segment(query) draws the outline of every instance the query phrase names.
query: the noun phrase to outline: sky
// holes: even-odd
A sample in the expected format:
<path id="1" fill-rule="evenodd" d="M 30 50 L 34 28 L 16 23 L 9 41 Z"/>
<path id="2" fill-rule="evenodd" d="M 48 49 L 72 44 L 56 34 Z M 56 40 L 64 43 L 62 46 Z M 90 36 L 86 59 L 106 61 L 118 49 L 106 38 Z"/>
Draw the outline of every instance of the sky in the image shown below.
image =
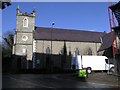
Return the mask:
<path id="1" fill-rule="evenodd" d="M 54 28 L 74 29 L 77 30 L 84 30 L 93 31 L 102 32 L 107 31 L 105 32 L 110 32 L 109 26 L 108 11 L 108 7 L 109 3 L 107 2 L 12 2 L 12 5 L 8 7 L 3 10 L 2 11 L 2 33 L 4 33 L 10 31 L 15 31 L 16 25 L 16 9 L 19 4 L 20 9 L 22 13 L 26 12 L 31 13 L 34 8 L 35 8 L 36 12 L 35 22 L 35 26 L 42 27 L 50 27 L 52 26 L 52 22 L 55 22 Z"/>

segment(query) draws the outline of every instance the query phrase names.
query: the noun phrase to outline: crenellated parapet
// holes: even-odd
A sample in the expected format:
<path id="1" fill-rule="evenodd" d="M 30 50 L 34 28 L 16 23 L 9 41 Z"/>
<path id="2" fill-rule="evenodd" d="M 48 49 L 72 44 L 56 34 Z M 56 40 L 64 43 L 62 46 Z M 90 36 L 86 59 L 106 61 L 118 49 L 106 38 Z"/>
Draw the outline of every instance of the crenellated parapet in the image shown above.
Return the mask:
<path id="1" fill-rule="evenodd" d="M 16 15 L 19 16 L 30 16 L 35 17 L 35 14 L 36 12 L 34 8 L 33 11 L 30 13 L 25 12 L 23 13 L 21 12 L 19 6 L 18 6 L 16 10 Z"/>

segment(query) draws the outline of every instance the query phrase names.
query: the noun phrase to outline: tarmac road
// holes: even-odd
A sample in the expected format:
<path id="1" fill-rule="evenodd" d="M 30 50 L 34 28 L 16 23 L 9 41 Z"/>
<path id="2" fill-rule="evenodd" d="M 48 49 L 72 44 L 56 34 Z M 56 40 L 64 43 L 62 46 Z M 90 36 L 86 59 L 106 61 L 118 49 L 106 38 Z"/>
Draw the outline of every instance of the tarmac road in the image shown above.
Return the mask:
<path id="1" fill-rule="evenodd" d="M 2 77 L 2 88 L 118 88 L 118 86 L 101 83 L 91 82 L 84 79 L 78 78 L 74 75 L 70 74 L 3 74 Z"/>

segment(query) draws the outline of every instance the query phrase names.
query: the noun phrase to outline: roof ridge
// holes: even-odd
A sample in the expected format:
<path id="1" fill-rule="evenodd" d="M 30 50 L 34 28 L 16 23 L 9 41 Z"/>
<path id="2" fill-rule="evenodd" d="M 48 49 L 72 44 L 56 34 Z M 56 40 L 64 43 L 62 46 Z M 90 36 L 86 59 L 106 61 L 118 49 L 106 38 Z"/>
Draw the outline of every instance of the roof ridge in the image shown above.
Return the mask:
<path id="1" fill-rule="evenodd" d="M 85 30 L 75 29 L 71 29 L 61 28 L 52 28 L 58 30 L 61 29 L 61 30 L 74 31 L 81 31 L 86 32 L 99 33 L 105 33 L 103 32 L 93 31 Z M 50 29 L 53 27 L 35 27 L 38 28 L 43 28 Z"/>

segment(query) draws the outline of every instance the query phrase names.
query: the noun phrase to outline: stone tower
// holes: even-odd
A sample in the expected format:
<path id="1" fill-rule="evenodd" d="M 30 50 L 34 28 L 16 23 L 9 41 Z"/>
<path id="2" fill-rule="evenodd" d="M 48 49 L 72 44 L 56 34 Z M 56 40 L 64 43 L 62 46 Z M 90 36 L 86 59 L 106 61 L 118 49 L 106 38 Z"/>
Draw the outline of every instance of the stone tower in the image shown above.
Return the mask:
<path id="1" fill-rule="evenodd" d="M 35 17 L 35 10 L 33 10 L 29 15 L 27 12 L 23 13 L 21 13 L 19 6 L 18 6 L 16 10 L 16 29 L 14 37 L 14 43 L 13 50 L 13 54 L 17 56 L 26 56 L 26 63 L 27 61 L 26 68 L 29 69 L 30 67 L 29 62 L 32 62 L 33 50 L 33 33 L 34 29 Z"/>

